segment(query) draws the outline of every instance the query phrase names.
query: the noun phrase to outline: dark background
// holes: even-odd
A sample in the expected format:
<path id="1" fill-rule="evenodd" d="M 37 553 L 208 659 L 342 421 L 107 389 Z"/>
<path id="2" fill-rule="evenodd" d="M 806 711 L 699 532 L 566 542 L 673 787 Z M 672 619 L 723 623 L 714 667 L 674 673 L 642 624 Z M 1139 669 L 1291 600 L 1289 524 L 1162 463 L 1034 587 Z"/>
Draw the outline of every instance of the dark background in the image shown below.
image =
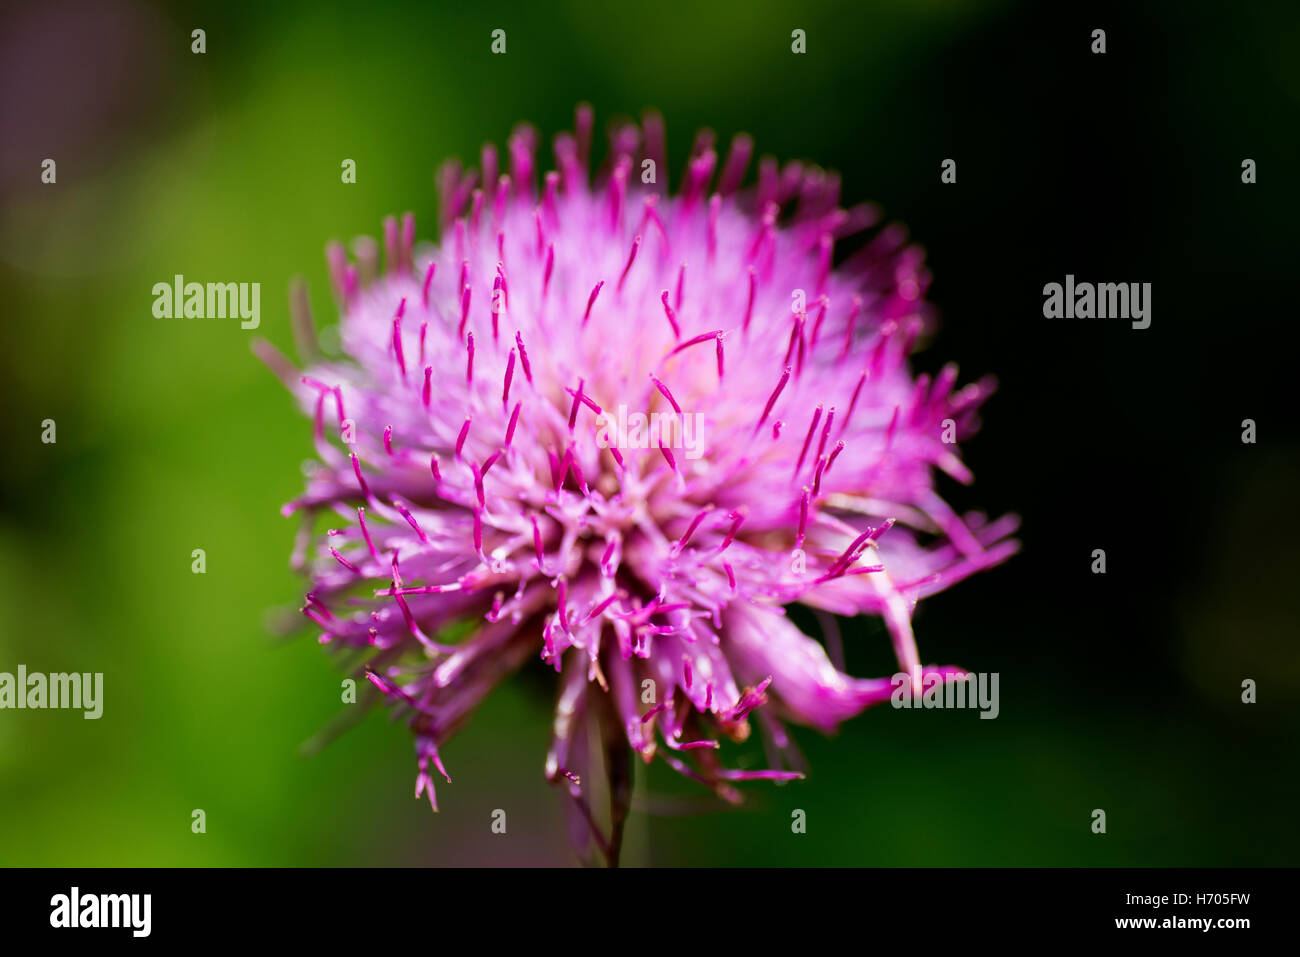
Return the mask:
<path id="1" fill-rule="evenodd" d="M 414 208 L 421 238 L 433 238 L 432 170 L 529 120 L 547 143 L 585 99 L 599 123 L 655 106 L 666 117 L 674 182 L 696 128 L 753 133 L 759 153 L 812 160 L 843 175 L 845 202 L 876 201 L 926 248 L 941 325 L 915 367 L 959 361 L 965 381 L 992 372 L 1001 384 L 964 456 L 978 478 L 973 488 L 941 487 L 955 505 L 1023 516 L 1020 556 L 922 604 L 915 621 L 923 658 L 1001 674 L 1001 716 L 870 711 L 829 740 L 800 731 L 813 773 L 804 783 L 751 787 L 746 808 L 722 814 L 658 765 L 641 781 L 638 803 L 664 813 L 633 817 L 629 864 L 1295 864 L 1300 655 L 1296 649 L 1298 447 L 1293 394 L 1300 20 L 1296 4 L 1135 3 L 1087 8 L 1042 3 L 666 4 L 612 9 L 603 4 L 391 5 L 288 4 L 269 8 L 112 2 L 11 7 L 3 13 L 3 142 L 0 146 L 0 387 L 7 459 L 0 473 L 0 669 L 105 671 L 105 718 L 91 723 L 70 712 L 0 712 L 0 864 L 536 864 L 568 861 L 555 794 L 541 779 L 552 689 L 540 671 L 502 688 L 445 752 L 455 783 L 440 788 L 441 815 L 409 798 L 415 770 L 408 733 L 376 715 L 307 761 L 295 749 L 339 712 L 339 673 L 309 638 L 277 646 L 263 622 L 302 594 L 286 563 L 294 528 L 277 510 L 299 488 L 311 432 L 235 324 L 165 323 L 151 317 L 151 286 L 172 276 L 262 282 L 262 336 L 290 345 L 283 288 L 293 274 L 308 276 L 319 325 L 332 323 L 321 249 L 327 238 L 377 232 L 382 215 Z M 1152 282 L 1153 324 L 1042 318 L 1042 286 L 1069 273 L 1081 281 Z M 843 625 L 853 673 L 890 674 L 893 661 L 878 621 Z M 493 808 L 511 814 L 506 838 L 488 831 Z M 508 54 L 489 55 L 490 31 L 507 29 Z M 57 158 L 58 185 L 40 184 L 40 161 Z M 190 574 L 190 549 L 207 549 L 208 574 Z M 358 161 L 358 184 L 339 184 L 342 158 Z M 957 159 L 957 185 L 939 183 L 940 161 Z M 188 52 L 193 27 L 207 30 L 207 54 Z M 205 808 L 209 833 L 190 833 L 191 809 Z M 807 30 L 808 54 L 790 54 L 793 28 Z M 45 417 L 58 421 L 58 444 L 39 443 Z M 790 833 L 793 808 L 808 812 L 808 834 Z M 1107 54 L 1090 53 L 1092 29 L 1107 30 Z M 1240 702 L 1244 678 L 1258 682 L 1259 704 Z M 1091 574 L 1092 549 L 1106 549 L 1108 573 Z M 1107 810 L 1107 834 L 1090 832 L 1092 809 Z M 1258 163 L 1258 184 L 1240 182 L 1245 157 Z M 1241 443 L 1244 418 L 1257 421 L 1258 444 Z"/>

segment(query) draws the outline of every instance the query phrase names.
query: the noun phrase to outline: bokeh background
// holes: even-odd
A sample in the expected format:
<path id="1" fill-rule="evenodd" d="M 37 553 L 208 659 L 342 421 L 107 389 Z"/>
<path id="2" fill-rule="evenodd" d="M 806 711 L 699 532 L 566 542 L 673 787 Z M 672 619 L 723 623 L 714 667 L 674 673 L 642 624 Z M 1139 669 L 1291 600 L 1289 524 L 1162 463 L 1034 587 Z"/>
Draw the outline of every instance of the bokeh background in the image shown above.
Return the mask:
<path id="1" fill-rule="evenodd" d="M 468 865 L 569 863 L 557 794 L 542 779 L 552 688 L 538 665 L 498 691 L 444 753 L 456 783 L 439 787 L 441 814 L 414 800 L 411 736 L 376 711 L 312 758 L 298 750 L 341 712 L 339 672 L 308 635 L 279 643 L 266 625 L 303 593 L 287 562 L 295 527 L 278 510 L 300 488 L 310 429 L 234 322 L 157 321 L 150 287 L 173 276 L 262 283 L 262 334 L 289 350 L 286 282 L 305 274 L 319 325 L 333 322 L 322 253 L 326 239 L 376 233 L 382 215 L 414 209 L 425 239 L 436 221 L 432 171 L 447 156 L 469 158 L 526 119 L 549 140 L 587 99 L 603 121 L 656 106 L 666 116 L 674 174 L 697 127 L 754 134 L 760 151 L 841 170 L 846 201 L 876 200 L 928 250 L 942 328 L 915 364 L 926 371 L 958 359 L 966 379 L 993 372 L 1002 383 L 965 455 L 978 477 L 974 488 L 944 487 L 958 505 L 1023 516 L 1022 555 L 923 604 L 915 621 L 924 658 L 1001 674 L 1001 717 L 871 710 L 830 740 L 799 732 L 813 774 L 789 786 L 751 786 L 746 807 L 725 813 L 659 765 L 642 774 L 625 859 L 634 864 L 1102 865 L 1297 864 L 1297 630 L 1296 241 L 1300 11 L 1293 3 L 1124 5 L 1077 15 L 1056 4 L 998 2 L 542 4 L 192 4 L 58 1 L 6 8 L 0 28 L 0 399 L 5 437 L 0 483 L 0 670 L 105 672 L 105 716 L 88 722 L 77 712 L 0 712 L 0 865 Z M 1153 326 L 1042 320 L 1041 287 L 1070 271 L 1081 279 L 1153 282 Z M 849 664 L 856 673 L 893 673 L 887 639 L 877 621 L 845 624 Z M 508 836 L 490 834 L 491 809 L 508 810 Z M 958 159 L 958 184 L 939 184 L 944 157 Z M 507 30 L 508 54 L 489 55 L 492 29 Z M 1089 33 L 1107 29 L 1107 55 L 1089 54 Z M 808 54 L 791 55 L 791 29 L 807 30 Z M 1240 703 L 1242 679 L 1258 681 L 1259 704 Z M 57 185 L 39 183 L 43 158 L 57 159 Z M 357 184 L 340 184 L 341 159 L 357 160 Z M 1108 574 L 1090 574 L 1092 549 L 1107 550 Z M 1242 418 L 1257 420 L 1258 444 L 1241 444 Z M 1240 183 L 1244 157 L 1258 161 L 1259 183 Z M 1091 833 L 1091 809 L 1107 810 L 1108 833 Z M 57 445 L 39 442 L 44 418 L 57 420 Z M 207 550 L 207 574 L 190 573 L 193 548 Z M 192 29 L 206 30 L 207 54 L 190 54 Z M 807 811 L 808 833 L 791 834 L 792 809 Z M 206 810 L 207 834 L 190 833 L 193 808 Z"/>

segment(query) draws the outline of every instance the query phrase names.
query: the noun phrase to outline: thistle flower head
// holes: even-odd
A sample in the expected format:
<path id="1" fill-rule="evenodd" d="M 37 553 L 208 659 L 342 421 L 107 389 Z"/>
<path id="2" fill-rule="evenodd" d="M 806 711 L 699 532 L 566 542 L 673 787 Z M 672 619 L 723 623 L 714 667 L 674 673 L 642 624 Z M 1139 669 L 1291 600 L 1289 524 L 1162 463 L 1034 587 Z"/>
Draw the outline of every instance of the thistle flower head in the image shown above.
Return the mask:
<path id="1" fill-rule="evenodd" d="M 592 114 L 580 107 L 574 133 L 555 137 L 556 170 L 538 178 L 536 134 L 521 126 L 502 157 L 487 146 L 477 173 L 449 164 L 439 176 L 443 228 L 437 246 L 416 247 L 413 217 L 384 222 L 382 274 L 377 242 L 327 247 L 346 361 L 325 361 L 304 336 L 305 372 L 265 351 L 312 416 L 320 464 L 287 512 L 336 513 L 335 526 L 316 540 L 307 521 L 296 557 L 312 577 L 304 611 L 327 645 L 366 650 L 368 680 L 401 712 L 417 738 L 418 792 L 434 803 L 433 773 L 445 774 L 442 748 L 485 694 L 530 659 L 539 657 L 559 675 L 547 777 L 566 786 L 589 821 L 589 770 L 598 764 L 587 749 L 593 721 L 612 750 L 660 760 L 733 801 L 739 780 L 797 778 L 787 760 L 784 721 L 828 730 L 891 694 L 891 681 L 845 675 L 783 612 L 796 601 L 826 614 L 881 616 L 903 672 L 957 676 L 957 668 L 922 668 L 910 623 L 916 601 L 1010 555 L 1014 521 L 955 515 L 934 490 L 937 470 L 969 483 L 955 443 L 976 429 L 976 409 L 993 388 L 987 380 L 957 389 L 957 369 L 912 377 L 907 357 L 928 322 L 924 258 L 895 224 L 879 229 L 874 207 L 839 208 L 839 177 L 815 167 L 761 160 L 755 185 L 742 190 L 753 144 L 739 135 L 721 165 L 709 133 L 697 138 L 676 196 L 665 190 L 664 133 L 659 117 L 612 129 L 609 162 L 589 181 Z M 736 770 L 724 762 L 723 740 L 744 740 L 757 722 L 769 746 L 770 770 Z M 870 240 L 836 267 L 836 243 L 871 228 Z"/>

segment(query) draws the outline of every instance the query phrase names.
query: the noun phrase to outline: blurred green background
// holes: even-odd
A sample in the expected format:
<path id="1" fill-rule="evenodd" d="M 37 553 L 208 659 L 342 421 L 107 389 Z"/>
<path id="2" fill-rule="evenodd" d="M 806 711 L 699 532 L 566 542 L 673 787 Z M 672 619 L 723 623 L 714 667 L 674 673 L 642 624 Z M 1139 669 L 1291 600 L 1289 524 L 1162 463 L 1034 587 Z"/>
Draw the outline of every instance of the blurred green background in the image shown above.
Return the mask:
<path id="1" fill-rule="evenodd" d="M 300 488 L 311 428 L 248 346 L 256 333 L 291 351 L 285 291 L 291 275 L 307 276 L 318 326 L 333 322 L 322 253 L 326 239 L 377 233 L 382 215 L 414 209 L 422 240 L 435 228 L 433 170 L 446 157 L 472 158 L 526 119 L 549 141 L 585 99 L 603 122 L 655 106 L 665 115 L 674 174 L 697 127 L 754 134 L 759 151 L 841 170 L 846 201 L 877 200 L 928 249 L 943 326 L 917 367 L 958 359 L 967 378 L 994 371 L 1003 383 L 967 456 L 979 479 L 972 490 L 945 488 L 959 505 L 1023 515 L 1023 555 L 924 604 L 916 622 L 923 658 L 1001 674 L 1001 717 L 872 710 L 829 739 L 798 731 L 813 772 L 805 782 L 750 786 L 745 808 L 721 813 L 660 765 L 639 779 L 639 799 L 663 813 L 634 815 L 625 860 L 634 864 L 1105 865 L 1297 863 L 1295 738 L 1300 687 L 1295 606 L 1297 444 L 1288 360 L 1293 320 L 1300 18 L 1292 5 L 1129 5 L 1078 16 L 1051 5 L 902 0 L 837 6 L 770 2 L 454 6 L 310 3 L 253 6 L 115 1 L 32 5 L 3 13 L 3 183 L 0 187 L 1 388 L 6 456 L 0 475 L 0 670 L 105 672 L 104 718 L 67 711 L 0 711 L 0 865 L 373 865 L 570 863 L 557 794 L 542 779 L 552 690 L 535 668 L 500 689 L 444 752 L 454 783 L 439 786 L 440 815 L 415 800 L 411 735 L 377 711 L 311 759 L 297 750 L 340 712 L 340 673 L 309 636 L 278 644 L 265 625 L 304 590 L 287 563 L 296 525 L 278 511 Z M 1040 286 L 1067 273 L 1155 283 L 1153 329 L 1043 324 Z M 151 286 L 178 273 L 197 280 L 262 283 L 262 327 L 153 318 Z M 893 671 L 878 622 L 845 625 L 850 663 L 858 674 Z M 939 186 L 938 166 L 956 156 L 959 185 Z M 1088 54 L 1089 32 L 1108 29 L 1107 57 Z M 1258 159 L 1260 184 L 1239 183 L 1243 156 Z M 1260 444 L 1242 446 L 1239 421 L 1259 420 Z M 1094 547 L 1108 548 L 1109 575 L 1088 573 Z M 1239 703 L 1245 677 L 1260 682 L 1260 704 Z M 490 833 L 493 808 L 508 811 L 508 836 Z M 39 183 L 43 158 L 57 159 L 57 185 Z M 791 29 L 807 31 L 808 54 L 790 54 Z M 507 55 L 488 53 L 494 28 L 507 30 Z M 1108 834 L 1090 833 L 1092 808 L 1107 810 Z M 357 160 L 357 184 L 340 184 L 342 159 Z M 57 420 L 57 445 L 39 442 L 45 418 Z M 191 574 L 192 549 L 206 549 L 207 574 Z M 206 30 L 207 54 L 190 53 L 192 29 Z M 807 834 L 790 833 L 794 808 L 808 812 Z M 190 833 L 193 808 L 205 809 L 207 833 Z"/>

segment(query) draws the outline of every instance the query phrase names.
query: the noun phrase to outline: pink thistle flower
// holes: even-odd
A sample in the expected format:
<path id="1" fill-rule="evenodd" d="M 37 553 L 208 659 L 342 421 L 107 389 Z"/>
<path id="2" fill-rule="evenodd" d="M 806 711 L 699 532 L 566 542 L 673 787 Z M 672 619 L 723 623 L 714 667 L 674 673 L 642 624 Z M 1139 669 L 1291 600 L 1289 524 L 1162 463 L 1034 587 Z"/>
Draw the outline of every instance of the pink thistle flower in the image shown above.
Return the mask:
<path id="1" fill-rule="evenodd" d="M 883 227 L 838 269 L 831 264 L 836 241 L 877 225 L 874 207 L 839 208 L 839 178 L 814 167 L 761 160 L 756 187 L 740 189 L 753 144 L 737 136 L 710 192 L 718 158 L 708 133 L 697 138 L 677 196 L 639 174 L 666 163 L 661 119 L 612 130 L 610 160 L 590 185 L 587 172 L 593 115 L 581 107 L 574 132 L 554 139 L 558 170 L 535 182 L 536 134 L 520 126 L 509 140 L 509 171 L 499 173 L 496 149 L 485 147 L 481 174 L 448 164 L 439 176 L 444 231 L 439 246 L 417 253 L 413 217 L 384 221 L 382 275 L 376 243 L 358 244 L 354 263 L 337 243 L 327 248 L 347 362 L 324 361 L 316 354 L 303 294 L 292 297 L 308 367 L 303 374 L 263 342 L 257 348 L 312 414 L 320 465 L 287 511 L 307 515 L 295 560 L 313 579 L 304 610 L 327 645 L 368 651 L 365 675 L 416 734 L 417 790 L 436 808 L 432 771 L 446 777 L 442 747 L 495 685 L 537 656 L 559 674 L 553 738 L 544 773 L 570 791 L 577 819 L 613 861 L 628 800 L 628 755 L 657 759 L 734 802 L 736 781 L 797 778 L 785 721 L 828 731 L 891 694 L 891 680 L 851 678 L 784 615 L 796 601 L 824 614 L 881 616 L 901 667 L 919 686 L 923 675 L 961 676 L 955 667 L 922 667 L 910 621 L 916 601 L 1012 554 L 1015 518 L 958 517 L 935 492 L 936 470 L 970 483 L 954 442 L 977 429 L 976 409 L 994 388 L 988 379 L 957 389 L 956 366 L 912 378 L 908 354 L 929 323 L 923 255 L 896 225 Z M 611 442 L 609 424 L 619 407 L 677 423 L 695 414 L 707 433 L 693 451 L 671 441 Z M 746 740 L 753 719 L 764 733 L 772 769 L 737 771 L 719 759 L 722 739 Z M 595 824 L 592 769 L 604 766 L 611 803 L 609 834 Z M 339 521 L 306 560 L 314 516 L 328 509 Z M 607 754 L 589 754 L 588 730 L 594 721 Z"/>

